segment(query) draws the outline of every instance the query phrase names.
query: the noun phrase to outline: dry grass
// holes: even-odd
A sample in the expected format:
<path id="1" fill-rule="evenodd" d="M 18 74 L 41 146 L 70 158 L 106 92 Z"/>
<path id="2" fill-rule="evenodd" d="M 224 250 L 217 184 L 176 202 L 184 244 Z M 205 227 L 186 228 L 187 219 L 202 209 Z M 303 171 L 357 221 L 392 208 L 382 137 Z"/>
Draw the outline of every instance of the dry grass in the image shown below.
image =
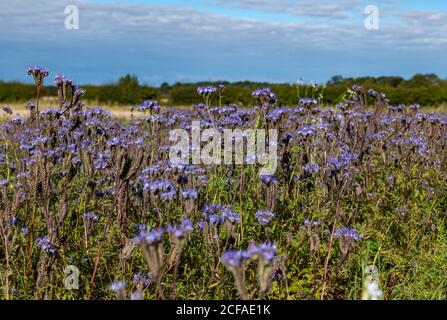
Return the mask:
<path id="1" fill-rule="evenodd" d="M 101 104 L 97 102 L 87 101 L 86 104 L 87 107 L 94 107 L 99 106 L 111 112 L 113 117 L 119 119 L 127 119 L 131 118 L 132 114 L 130 110 L 131 106 L 129 105 L 123 105 L 115 104 L 107 105 Z M 14 114 L 19 114 L 22 116 L 26 116 L 30 113 L 25 107 L 26 102 L 17 102 L 15 103 L 6 103 L 0 104 L 0 107 L 7 105 L 12 107 Z M 58 105 L 57 99 L 53 98 L 42 98 L 40 105 L 45 107 L 40 110 L 44 110 L 48 108 L 53 107 Z M 447 112 L 447 105 L 441 105 L 439 106 L 435 106 L 423 107 L 421 111 L 426 112 Z M 7 119 L 8 115 L 0 111 L 0 120 Z M 190 109 L 192 106 L 177 106 L 174 108 L 181 109 Z M 134 115 L 138 115 L 138 113 L 135 109 Z M 166 108 L 167 106 L 163 106 Z"/>
<path id="2" fill-rule="evenodd" d="M 131 106 L 129 105 L 120 105 L 116 104 L 108 105 L 99 104 L 96 102 L 86 102 L 86 107 L 94 107 L 99 106 L 112 113 L 112 117 L 119 119 L 127 119 L 131 118 L 132 114 L 130 110 Z M 26 103 L 22 102 L 18 102 L 14 103 L 8 103 L 0 104 L 0 107 L 7 105 L 12 107 L 14 114 L 19 114 L 25 117 L 29 115 L 29 111 L 25 107 Z M 58 104 L 56 99 L 51 99 L 45 98 L 40 102 L 40 106 L 41 111 L 50 108 L 57 106 Z M 9 116 L 0 110 L 0 121 L 5 119 Z M 188 109 L 191 107 L 176 107 L 174 108 L 181 109 Z M 138 115 L 137 109 L 135 110 L 133 115 Z"/>

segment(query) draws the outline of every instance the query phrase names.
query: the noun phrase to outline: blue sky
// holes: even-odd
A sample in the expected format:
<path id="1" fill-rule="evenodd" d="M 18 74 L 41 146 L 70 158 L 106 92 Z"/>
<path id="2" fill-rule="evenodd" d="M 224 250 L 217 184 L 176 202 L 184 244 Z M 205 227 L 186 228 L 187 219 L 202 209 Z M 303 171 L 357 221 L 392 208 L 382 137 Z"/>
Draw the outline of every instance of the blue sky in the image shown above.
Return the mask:
<path id="1" fill-rule="evenodd" d="M 37 64 L 47 67 L 52 75 L 63 72 L 80 84 L 112 82 L 128 72 L 137 75 L 142 82 L 156 86 L 163 82 L 215 80 L 245 80 L 279 82 L 294 82 L 303 77 L 304 81 L 325 82 L 333 75 L 362 76 L 397 75 L 408 78 L 417 73 L 436 73 L 442 77 L 447 77 L 447 1 L 439 0 L 418 1 L 414 0 L 202 0 L 130 0 L 126 1 L 90 0 L 0 0 L 0 80 L 29 81 L 25 73 L 26 66 Z M 376 5 L 379 10 L 379 30 L 367 30 L 364 26 L 366 5 Z M 72 4 L 79 8 L 79 30 L 67 30 L 64 26 L 66 6 Z"/>

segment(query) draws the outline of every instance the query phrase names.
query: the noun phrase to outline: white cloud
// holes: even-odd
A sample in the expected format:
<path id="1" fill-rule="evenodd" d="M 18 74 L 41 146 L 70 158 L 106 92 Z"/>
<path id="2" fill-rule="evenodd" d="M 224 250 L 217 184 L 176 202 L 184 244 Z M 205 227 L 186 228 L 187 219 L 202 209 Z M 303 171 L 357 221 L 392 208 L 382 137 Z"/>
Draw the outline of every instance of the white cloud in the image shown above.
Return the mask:
<path id="1" fill-rule="evenodd" d="M 139 71 L 139 64 L 144 64 L 151 68 L 163 68 L 163 72 L 169 72 L 178 78 L 186 74 L 194 76 L 194 68 L 188 68 L 194 63 L 203 65 L 205 71 L 212 70 L 218 63 L 221 68 L 256 69 L 255 63 L 265 63 L 278 68 L 289 68 L 288 64 L 311 68 L 313 63 L 335 66 L 349 65 L 350 61 L 341 62 L 340 58 L 370 61 L 376 64 L 400 53 L 416 56 L 415 52 L 447 49 L 447 12 L 406 12 L 398 9 L 398 3 L 394 1 L 381 1 L 394 6 L 381 8 L 380 30 L 372 31 L 364 29 L 363 7 L 357 8 L 359 1 L 342 1 L 338 2 L 301 0 L 297 2 L 304 5 L 287 8 L 285 0 L 246 0 L 234 1 L 234 6 L 295 15 L 305 15 L 307 19 L 258 19 L 204 11 L 185 6 L 150 5 L 117 3 L 104 4 L 75 0 L 40 0 L 38 4 L 33 0 L 0 0 L 0 41 L 9 45 L 1 51 L 9 50 L 11 56 L 16 48 L 25 48 L 31 52 L 16 64 L 22 64 L 52 51 L 63 57 L 63 53 L 70 52 L 71 61 L 60 61 L 59 65 L 70 64 L 82 66 L 91 49 L 92 59 L 102 60 L 92 54 L 108 55 L 115 61 L 126 60 L 126 67 Z M 65 30 L 64 25 L 64 7 L 69 4 L 79 5 L 80 30 Z M 184 66 L 183 70 L 174 70 L 176 65 Z M 73 57 L 78 51 L 83 60 Z M 216 3 L 223 0 L 206 0 Z M 164 61 L 172 62 L 161 67 Z"/>
<path id="2" fill-rule="evenodd" d="M 298 16 L 322 17 L 333 18 L 346 18 L 351 17 L 351 10 L 359 7 L 361 0 L 322 1 L 302 0 L 219 0 L 206 0 L 207 3 L 223 6 L 246 9 L 251 9 L 279 13 L 283 13 Z"/>

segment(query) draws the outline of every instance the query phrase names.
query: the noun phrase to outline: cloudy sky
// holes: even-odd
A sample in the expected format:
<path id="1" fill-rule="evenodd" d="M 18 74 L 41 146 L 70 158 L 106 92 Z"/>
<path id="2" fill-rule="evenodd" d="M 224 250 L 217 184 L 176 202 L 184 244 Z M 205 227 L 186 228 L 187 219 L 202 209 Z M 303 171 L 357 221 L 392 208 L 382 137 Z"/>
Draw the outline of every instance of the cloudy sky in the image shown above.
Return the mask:
<path id="1" fill-rule="evenodd" d="M 213 80 L 247 80 L 277 82 L 294 82 L 303 77 L 304 81 L 325 82 L 333 75 L 354 76 L 398 75 L 409 78 L 416 73 L 436 73 L 442 77 L 447 77 L 447 1 L 442 0 L 245 0 L 67 0 L 0 0 L 0 80 L 28 80 L 25 71 L 27 66 L 37 64 L 48 68 L 51 74 L 65 73 L 79 83 L 108 83 L 127 73 L 136 74 L 142 82 L 156 86 L 163 82 Z M 375 5 L 379 10 L 379 30 L 365 29 L 365 7 Z M 73 4 L 79 9 L 79 30 L 67 30 L 65 7 Z"/>

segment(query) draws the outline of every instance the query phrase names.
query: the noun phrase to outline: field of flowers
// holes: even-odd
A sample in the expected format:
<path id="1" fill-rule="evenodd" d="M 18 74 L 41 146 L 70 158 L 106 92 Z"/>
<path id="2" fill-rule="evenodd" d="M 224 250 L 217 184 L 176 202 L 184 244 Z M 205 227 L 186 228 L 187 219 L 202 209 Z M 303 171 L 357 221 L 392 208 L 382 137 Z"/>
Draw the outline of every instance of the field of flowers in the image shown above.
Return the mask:
<path id="1" fill-rule="evenodd" d="M 421 112 L 418 105 L 392 106 L 383 94 L 357 86 L 348 91 L 342 103 L 329 108 L 320 108 L 317 99 L 302 97 L 296 106 L 278 108 L 276 95 L 268 88 L 253 91 L 253 108 L 219 104 L 225 92 L 224 86 L 199 88 L 197 92 L 205 102 L 187 110 L 161 108 L 156 101 L 143 101 L 128 120 L 115 119 L 104 109 L 86 107 L 81 101 L 84 91 L 65 76 L 57 75 L 54 80 L 58 90 L 59 104 L 55 109 L 39 105 L 39 92 L 49 73 L 39 66 L 27 69 L 36 82 L 37 99 L 27 104 L 29 115 L 20 117 L 8 105 L 1 108 L 8 118 L 0 126 L 0 299 L 365 299 L 447 299 L 447 118 L 446 114 Z M 170 159 L 169 131 L 177 129 L 190 129 L 192 121 L 200 121 L 201 128 L 276 129 L 278 133 L 277 153 L 278 165 L 274 175 L 259 175 L 260 165 L 247 164 L 235 165 L 173 164 Z M 367 105 L 367 95 L 375 99 L 375 105 Z"/>

